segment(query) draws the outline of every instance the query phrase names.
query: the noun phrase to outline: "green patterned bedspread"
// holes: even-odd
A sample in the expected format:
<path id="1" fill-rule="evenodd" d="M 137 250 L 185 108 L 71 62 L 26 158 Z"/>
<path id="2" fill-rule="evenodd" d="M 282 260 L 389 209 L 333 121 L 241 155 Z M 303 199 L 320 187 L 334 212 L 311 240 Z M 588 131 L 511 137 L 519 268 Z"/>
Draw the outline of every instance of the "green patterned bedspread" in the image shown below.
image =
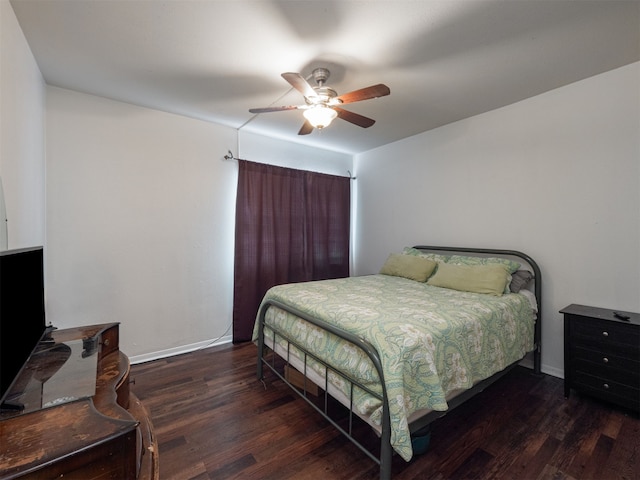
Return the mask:
<path id="1" fill-rule="evenodd" d="M 527 298 L 519 293 L 496 296 L 463 292 L 437 287 L 399 277 L 383 275 L 366 276 L 282 285 L 270 288 L 263 301 L 273 298 L 368 340 L 380 354 L 388 396 L 391 421 L 391 445 L 407 462 L 413 456 L 407 418 L 420 409 L 447 410 L 446 395 L 457 389 L 468 388 L 524 357 L 534 346 L 534 314 Z M 380 383 L 374 368 L 365 354 L 351 344 L 279 309 L 270 308 L 266 316 L 266 323 L 285 331 L 307 349 L 338 369 L 356 378 L 373 391 L 381 393 Z M 381 424 L 382 409 L 379 401 L 357 387 L 354 391 L 354 406 L 376 426 Z M 329 373 L 329 380 L 349 396 L 349 385 L 340 377 Z M 313 368 L 324 376 L 323 367 L 311 364 Z M 256 321 L 254 341 L 258 338 Z"/>

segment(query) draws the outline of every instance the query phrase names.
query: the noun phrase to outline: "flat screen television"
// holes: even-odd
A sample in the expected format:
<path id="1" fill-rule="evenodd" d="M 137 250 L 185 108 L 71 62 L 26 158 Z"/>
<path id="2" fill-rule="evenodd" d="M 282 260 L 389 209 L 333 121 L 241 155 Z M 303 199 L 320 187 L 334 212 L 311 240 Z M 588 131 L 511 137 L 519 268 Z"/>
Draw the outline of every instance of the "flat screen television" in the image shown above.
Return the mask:
<path id="1" fill-rule="evenodd" d="M 32 247 L 19 249 L 0 251 L 0 403 L 3 408 L 11 408 L 11 399 L 7 397 L 13 383 L 47 329 L 45 315 L 44 286 L 43 247 Z"/>

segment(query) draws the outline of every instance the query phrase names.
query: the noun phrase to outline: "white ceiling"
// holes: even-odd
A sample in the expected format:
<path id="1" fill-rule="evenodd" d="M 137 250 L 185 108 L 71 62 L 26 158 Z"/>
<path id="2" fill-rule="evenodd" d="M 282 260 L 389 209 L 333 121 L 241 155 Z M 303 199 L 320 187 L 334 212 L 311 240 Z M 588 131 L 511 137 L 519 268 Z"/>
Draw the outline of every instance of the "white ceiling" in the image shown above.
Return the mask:
<path id="1" fill-rule="evenodd" d="M 275 0 L 10 0 L 14 10 L 47 84 L 218 123 L 265 135 L 346 153 L 357 153 L 505 105 L 640 60 L 640 2 L 605 0 L 466 0 L 462 1 L 398 0 L 281 1 Z M 340 94 L 378 83 L 389 85 L 391 96 L 350 104 L 343 108 L 373 118 L 377 123 L 366 130 L 339 119 L 326 129 L 304 136 L 296 135 L 304 120 L 299 110 L 251 115 L 248 108 L 305 103 L 302 95 L 279 76 L 283 72 L 299 72 L 306 77 L 316 65 L 329 68 L 332 75 L 327 83 Z"/>

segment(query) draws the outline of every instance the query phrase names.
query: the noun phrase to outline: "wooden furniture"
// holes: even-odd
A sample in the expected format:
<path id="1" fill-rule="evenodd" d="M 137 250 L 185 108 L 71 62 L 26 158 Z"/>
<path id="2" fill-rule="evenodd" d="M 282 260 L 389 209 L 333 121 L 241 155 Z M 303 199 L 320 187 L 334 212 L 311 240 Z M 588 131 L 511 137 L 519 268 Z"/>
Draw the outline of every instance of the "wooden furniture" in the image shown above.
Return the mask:
<path id="1" fill-rule="evenodd" d="M 604 400 L 640 412 L 640 314 L 572 304 L 561 310 L 564 315 L 565 397 L 569 397 L 571 388 Z"/>
<path id="2" fill-rule="evenodd" d="M 0 479 L 28 479 L 59 478 L 88 480 L 102 478 L 135 479 L 158 479 L 158 463 L 157 448 L 149 416 L 140 402 L 129 390 L 130 363 L 127 357 L 119 349 L 119 327 L 117 322 L 62 330 L 54 330 L 44 337 L 32 354 L 13 387 L 15 400 L 25 407 L 20 411 L 3 411 L 0 415 Z"/>

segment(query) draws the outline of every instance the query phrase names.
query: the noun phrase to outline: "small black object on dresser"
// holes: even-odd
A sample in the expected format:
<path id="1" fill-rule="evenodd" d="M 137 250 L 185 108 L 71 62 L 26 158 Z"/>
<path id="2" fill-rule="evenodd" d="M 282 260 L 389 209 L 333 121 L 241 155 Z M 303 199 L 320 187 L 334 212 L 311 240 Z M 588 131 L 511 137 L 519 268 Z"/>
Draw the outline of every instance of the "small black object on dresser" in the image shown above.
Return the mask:
<path id="1" fill-rule="evenodd" d="M 573 304 L 559 311 L 564 314 L 564 323 L 565 397 L 569 397 L 571 388 L 604 400 L 640 412 L 640 314 Z"/>

